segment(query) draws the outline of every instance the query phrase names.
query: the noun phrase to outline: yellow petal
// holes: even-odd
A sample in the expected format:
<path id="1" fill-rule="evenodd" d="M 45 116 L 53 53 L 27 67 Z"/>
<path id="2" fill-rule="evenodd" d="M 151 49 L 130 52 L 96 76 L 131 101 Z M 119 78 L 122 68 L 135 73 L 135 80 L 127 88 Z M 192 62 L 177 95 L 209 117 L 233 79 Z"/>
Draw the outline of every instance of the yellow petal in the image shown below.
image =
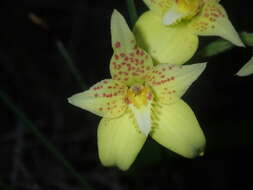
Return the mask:
<path id="1" fill-rule="evenodd" d="M 196 79 L 197 79 L 204 70 L 206 67 L 206 63 L 198 63 L 200 64 L 185 65 L 181 66 L 177 65 L 165 64 L 160 64 L 158 65 L 153 69 L 152 74 L 148 83 L 151 86 L 155 93 L 158 98 L 162 103 L 169 104 L 173 102 L 182 96 Z"/>
<path id="2" fill-rule="evenodd" d="M 150 9 L 157 12 L 158 14 L 162 14 L 162 12 L 163 12 L 172 6 L 173 2 L 173 0 L 143 0 L 144 2 L 149 8 Z"/>
<path id="3" fill-rule="evenodd" d="M 124 101 L 125 96 L 127 91 L 127 87 L 123 84 L 120 82 L 109 79 L 107 79 L 98 83 L 93 86 L 88 90 L 74 95 L 68 99 L 69 103 L 86 110 L 91 112 L 102 117 L 107 117 L 112 118 L 117 117 L 124 113 L 126 109 L 127 105 Z"/>
<path id="4" fill-rule="evenodd" d="M 175 26 L 166 26 L 162 24 L 162 17 L 159 16 L 152 11 L 148 11 L 141 16 L 138 20 L 135 26 L 134 31 L 138 44 L 148 52 L 157 63 L 183 64 L 191 58 L 196 51 L 198 46 L 198 37 L 184 24 L 178 24 Z"/>
<path id="5" fill-rule="evenodd" d="M 252 74 L 253 74 L 253 56 L 248 62 L 248 63 L 243 66 L 237 73 L 236 75 L 241 76 L 241 77 L 244 76 L 248 76 Z"/>
<path id="6" fill-rule="evenodd" d="M 115 52 L 116 51 L 120 48 L 123 52 L 127 53 L 131 52 L 135 44 L 135 38 L 133 34 L 129 28 L 123 16 L 116 10 L 114 10 L 111 17 L 111 30 L 112 46 Z"/>
<path id="7" fill-rule="evenodd" d="M 120 117 L 112 119 L 104 118 L 100 122 L 98 130 L 98 145 L 99 157 L 101 161 L 104 166 L 116 166 L 122 170 L 127 170 L 131 166 L 142 147 L 145 142 L 146 138 L 143 134 L 139 132 L 136 126 L 135 122 L 129 112 L 127 112 Z"/>
<path id="8" fill-rule="evenodd" d="M 228 17 L 226 12 L 222 6 L 220 4 L 213 0 L 211 0 L 206 3 L 202 9 L 201 13 L 193 19 L 191 23 L 190 22 L 189 27 L 195 30 L 196 34 L 206 36 L 210 36 L 214 35 L 215 36 L 219 36 L 225 39 L 238 46 L 244 46 L 238 34 L 234 28 Z"/>
<path id="9" fill-rule="evenodd" d="M 205 137 L 193 112 L 189 106 L 181 100 L 180 100 L 170 105 L 161 105 L 156 108 L 157 115 L 154 126 L 154 130 L 151 134 L 152 138 L 162 145 L 174 152 L 188 158 L 192 158 L 196 156 L 203 155 L 204 153 L 205 141 Z"/>
<path id="10" fill-rule="evenodd" d="M 135 83 L 143 82 L 146 75 L 150 70 L 152 68 L 153 64 L 151 57 L 143 50 L 137 46 L 135 39 L 126 22 L 124 18 L 116 11 L 114 11 L 112 17 L 111 21 L 112 41 L 114 49 L 114 54 L 111 59 L 110 66 L 110 71 L 113 79 L 123 82 L 127 85 L 131 85 Z"/>

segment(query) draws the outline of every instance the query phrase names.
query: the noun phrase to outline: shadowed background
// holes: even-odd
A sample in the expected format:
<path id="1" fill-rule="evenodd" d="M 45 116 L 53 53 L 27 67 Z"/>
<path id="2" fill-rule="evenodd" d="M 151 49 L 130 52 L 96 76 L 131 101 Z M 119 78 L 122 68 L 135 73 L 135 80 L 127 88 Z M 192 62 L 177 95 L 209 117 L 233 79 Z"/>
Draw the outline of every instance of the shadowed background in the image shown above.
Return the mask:
<path id="1" fill-rule="evenodd" d="M 82 90 L 77 82 L 56 45 L 56 41 L 61 42 L 68 51 L 75 65 L 84 81 L 83 86 L 86 88 L 105 78 L 110 78 L 109 63 L 112 52 L 110 40 L 110 17 L 113 9 L 117 9 L 129 20 L 126 4 L 124 0 L 109 0 L 105 1 L 93 0 L 76 0 L 70 1 L 50 0 L 26 0 L 21 2 L 9 0 L 0 1 L 0 89 L 7 94 L 14 104 L 22 110 L 46 138 L 58 149 L 77 171 L 94 189 L 109 190 L 142 189 L 150 190 L 165 189 L 181 190 L 200 189 L 210 190 L 242 189 L 251 183 L 251 177 L 248 173 L 252 168 L 253 123 L 252 118 L 252 99 L 253 77 L 240 78 L 233 75 L 250 59 L 253 50 L 249 48 L 234 48 L 217 56 L 207 59 L 209 63 L 206 70 L 183 97 L 195 112 L 207 139 L 206 153 L 204 157 L 191 160 L 183 158 L 167 150 L 149 139 L 130 170 L 126 172 L 122 172 L 114 168 L 103 168 L 98 159 L 96 141 L 96 131 L 100 118 L 86 111 L 74 107 L 67 103 L 66 98 Z M 13 112 L 0 100 L 1 123 L 0 132 L 0 189 L 35 190 L 78 190 L 85 189 L 80 184 L 47 149 Z M 238 31 L 253 32 L 251 5 L 249 0 L 241 2 L 223 0 L 222 3 L 226 9 L 232 22 Z M 48 31 L 30 21 L 29 16 L 32 12 L 44 20 L 49 27 Z M 202 37 L 200 49 L 217 37 Z M 147 9 L 142 2 L 138 0 L 136 4 L 139 15 Z"/>

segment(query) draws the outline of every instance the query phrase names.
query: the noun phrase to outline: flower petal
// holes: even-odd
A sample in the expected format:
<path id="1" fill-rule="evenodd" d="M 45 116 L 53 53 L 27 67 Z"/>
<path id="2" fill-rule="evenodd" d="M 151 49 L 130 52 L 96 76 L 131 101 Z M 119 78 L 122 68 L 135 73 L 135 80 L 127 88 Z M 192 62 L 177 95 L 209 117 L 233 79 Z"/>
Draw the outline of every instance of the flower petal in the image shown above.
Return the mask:
<path id="1" fill-rule="evenodd" d="M 150 77 L 149 84 L 153 89 L 155 93 L 158 98 L 162 103 L 169 104 L 173 102 L 182 96 L 196 79 L 197 79 L 204 70 L 206 67 L 206 63 L 198 63 L 200 64 L 184 65 L 182 66 L 166 64 L 160 64 L 155 67 L 152 72 L 152 74 Z"/>
<path id="2" fill-rule="evenodd" d="M 111 21 L 111 30 L 112 46 L 114 50 L 115 51 L 120 50 L 126 53 L 132 52 L 134 46 L 135 38 L 133 34 L 129 28 L 123 16 L 116 10 L 114 10 L 112 14 Z"/>
<path id="3" fill-rule="evenodd" d="M 207 36 L 212 35 L 219 36 L 229 41 L 238 46 L 244 46 L 239 36 L 229 19 L 225 10 L 220 4 L 213 0 L 211 0 L 206 3 L 202 9 L 201 13 L 193 19 L 189 26 L 191 28 L 199 35 Z"/>
<path id="4" fill-rule="evenodd" d="M 253 74 L 253 57 L 247 62 L 249 63 L 247 63 L 238 71 L 236 75 L 239 76 L 243 77 L 244 76 L 248 76 L 252 74 Z"/>
<path id="5" fill-rule="evenodd" d="M 135 122 L 132 118 L 130 113 L 127 112 L 120 117 L 112 119 L 104 118 L 100 122 L 98 130 L 98 145 L 99 157 L 101 161 L 104 166 L 116 166 L 123 170 L 127 170 L 131 166 L 142 147 L 145 142 L 146 138 L 143 134 L 139 132 L 136 126 Z"/>
<path id="6" fill-rule="evenodd" d="M 139 130 L 146 136 L 148 136 L 149 132 L 150 132 L 152 123 L 151 120 L 151 100 L 148 104 L 139 108 L 136 108 L 134 105 L 130 104 L 129 107 L 132 112 L 136 122 Z"/>
<path id="7" fill-rule="evenodd" d="M 189 106 L 181 100 L 180 100 L 175 103 L 170 105 L 160 104 L 162 105 L 157 106 L 156 110 L 157 114 L 156 120 L 154 120 L 154 130 L 151 134 L 152 138 L 162 145 L 174 152 L 175 152 L 185 157 L 190 158 L 204 154 L 205 141 L 205 137 L 193 112 Z"/>
<path id="8" fill-rule="evenodd" d="M 136 44 L 135 39 L 126 22 L 124 18 L 116 11 L 114 11 L 112 16 L 111 23 L 112 37 L 112 41 L 114 49 L 114 54 L 111 59 L 110 66 L 110 71 L 113 79 L 121 81 L 127 85 L 130 85 L 134 83 L 143 82 L 146 75 L 153 66 L 152 60 L 150 56 Z"/>
<path id="9" fill-rule="evenodd" d="M 163 20 L 163 24 L 166 25 L 172 25 L 179 21 L 187 16 L 188 15 L 184 14 L 176 9 L 170 9 L 170 11 L 169 9 L 165 15 L 164 14 Z"/>
<path id="10" fill-rule="evenodd" d="M 123 114 L 126 109 L 127 105 L 124 101 L 125 95 L 126 95 L 127 87 L 123 84 L 120 82 L 114 80 L 108 79 L 107 79 L 98 83 L 93 86 L 88 90 L 74 95 L 68 99 L 69 103 L 86 110 L 91 112 L 102 117 L 107 117 L 111 118 L 121 116 L 119 115 Z"/>
<path id="11" fill-rule="evenodd" d="M 138 20 L 135 26 L 134 31 L 138 44 L 148 52 L 157 63 L 183 64 L 191 58 L 196 51 L 198 46 L 198 37 L 184 24 L 176 25 L 172 27 L 163 25 L 162 22 L 161 17 L 156 14 L 152 11 L 148 11 L 141 16 Z"/>
<path id="12" fill-rule="evenodd" d="M 173 2 L 173 0 L 143 0 L 144 2 L 149 8 L 150 9 L 154 11 L 156 11 L 156 12 L 161 14 L 164 10 L 166 10 L 172 6 Z"/>

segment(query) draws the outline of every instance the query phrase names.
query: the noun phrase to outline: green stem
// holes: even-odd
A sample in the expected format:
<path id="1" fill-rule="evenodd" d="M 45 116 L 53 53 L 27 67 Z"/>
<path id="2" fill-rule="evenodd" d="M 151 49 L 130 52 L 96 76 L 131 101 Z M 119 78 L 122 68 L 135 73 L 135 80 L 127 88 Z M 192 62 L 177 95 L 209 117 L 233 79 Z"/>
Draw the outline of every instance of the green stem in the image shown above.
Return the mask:
<path id="1" fill-rule="evenodd" d="M 28 119 L 27 118 L 24 113 L 17 108 L 11 101 L 4 92 L 0 91 L 0 98 L 14 113 L 20 120 L 24 122 L 25 126 L 33 133 L 48 150 L 59 162 L 63 164 L 66 169 L 77 179 L 84 188 L 85 189 L 92 189 L 91 187 L 81 175 L 77 173 L 73 167 L 71 165 L 56 148 L 42 135 L 32 122 Z"/>
<path id="2" fill-rule="evenodd" d="M 135 23 L 136 22 L 138 17 L 135 5 L 134 0 L 126 0 L 126 2 L 130 18 L 131 24 L 133 27 Z"/>
<path id="3" fill-rule="evenodd" d="M 81 76 L 81 75 L 75 66 L 71 57 L 61 41 L 57 40 L 59 41 L 56 41 L 56 44 L 57 48 L 61 54 L 64 58 L 65 62 L 72 73 L 77 82 L 80 86 L 82 90 L 88 89 L 87 88 L 84 82 L 84 81 Z"/>
<path id="4" fill-rule="evenodd" d="M 253 45 L 253 33 L 243 32 L 240 33 L 240 37 L 241 37 L 243 42 L 244 42 L 245 45 L 252 47 Z"/>

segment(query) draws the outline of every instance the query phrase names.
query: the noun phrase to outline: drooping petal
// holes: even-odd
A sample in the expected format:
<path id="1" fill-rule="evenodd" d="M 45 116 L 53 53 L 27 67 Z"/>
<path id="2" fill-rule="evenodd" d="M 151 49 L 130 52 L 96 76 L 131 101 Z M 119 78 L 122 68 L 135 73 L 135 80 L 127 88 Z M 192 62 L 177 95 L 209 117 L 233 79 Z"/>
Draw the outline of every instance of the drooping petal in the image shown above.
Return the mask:
<path id="1" fill-rule="evenodd" d="M 204 154 L 205 142 L 205 137 L 193 112 L 189 106 L 181 100 L 169 105 L 162 104 L 156 107 L 156 118 L 154 121 L 154 128 L 151 134 L 152 138 L 162 145 L 174 152 L 188 158 L 191 158 L 202 155 Z"/>
<path id="2" fill-rule="evenodd" d="M 138 44 L 151 55 L 154 60 L 158 63 L 183 64 L 191 58 L 196 51 L 198 46 L 198 37 L 184 24 L 178 24 L 172 27 L 163 25 L 161 17 L 156 14 L 152 11 L 148 11 L 141 16 L 138 20 L 135 26 L 134 31 Z"/>
<path id="3" fill-rule="evenodd" d="M 182 96 L 196 79 L 197 79 L 204 70 L 206 67 L 206 63 L 198 63 L 200 64 L 185 65 L 181 66 L 177 65 L 165 64 L 160 64 L 155 67 L 154 68 L 150 77 L 149 84 L 153 89 L 155 93 L 158 98 L 162 103 L 169 104 L 173 102 Z"/>
<path id="4" fill-rule="evenodd" d="M 135 84 L 133 83 L 143 82 L 146 75 L 149 71 L 153 65 L 151 57 L 143 50 L 137 46 L 135 39 L 126 22 L 124 18 L 116 11 L 113 12 L 111 23 L 112 37 L 112 41 L 114 49 L 114 54 L 111 59 L 110 66 L 110 71 L 113 79 L 120 81 L 128 85 Z"/>
<path id="5" fill-rule="evenodd" d="M 242 68 L 238 71 L 236 75 L 243 77 L 244 76 L 248 76 L 252 74 L 253 74 L 253 56 Z"/>
<path id="6" fill-rule="evenodd" d="M 99 82 L 93 86 L 88 90 L 74 95 L 68 99 L 69 103 L 86 110 L 91 112 L 102 117 L 106 117 L 111 118 L 117 117 L 123 114 L 126 109 L 127 105 L 124 101 L 125 95 L 126 95 L 127 87 L 123 84 L 121 82 L 110 79 L 107 79 L 100 82 Z"/>
<path id="7" fill-rule="evenodd" d="M 220 4 L 213 0 L 211 0 L 206 3 L 202 9 L 201 13 L 193 19 L 189 26 L 191 28 L 197 33 L 195 34 L 206 36 L 219 36 L 225 39 L 238 46 L 244 46 L 239 36 L 229 19 L 225 10 Z"/>
<path id="8" fill-rule="evenodd" d="M 101 161 L 104 166 L 116 166 L 122 170 L 127 170 L 131 166 L 142 147 L 145 142 L 146 138 L 137 128 L 136 124 L 129 112 L 127 112 L 120 117 L 112 119 L 104 118 L 100 122 L 98 130 L 98 145 L 99 157 Z"/>

